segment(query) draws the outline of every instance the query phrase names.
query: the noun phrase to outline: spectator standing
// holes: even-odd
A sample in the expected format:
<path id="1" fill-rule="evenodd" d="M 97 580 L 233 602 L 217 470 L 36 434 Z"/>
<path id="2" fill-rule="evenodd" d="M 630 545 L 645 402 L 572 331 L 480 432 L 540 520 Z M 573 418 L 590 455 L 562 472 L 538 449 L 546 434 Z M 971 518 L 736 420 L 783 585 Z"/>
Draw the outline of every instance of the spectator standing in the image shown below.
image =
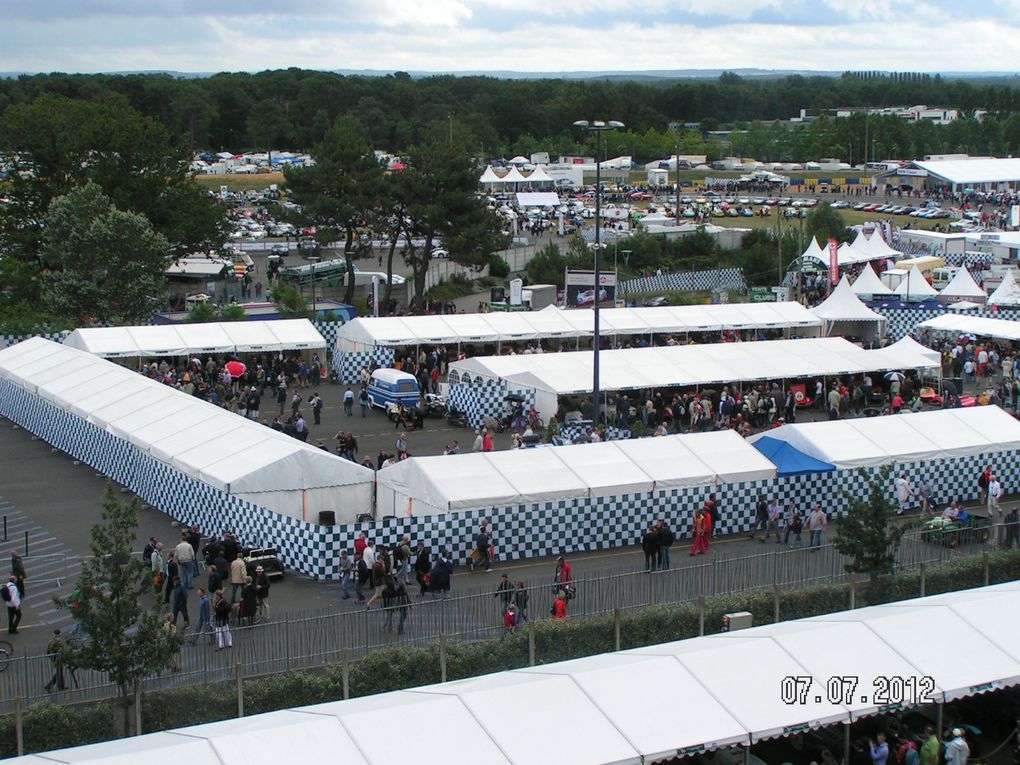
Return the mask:
<path id="1" fill-rule="evenodd" d="M 517 613 L 516 606 L 512 603 L 505 606 L 503 614 L 503 633 L 501 637 L 501 641 L 506 640 L 515 629 L 517 625 Z"/>
<path id="2" fill-rule="evenodd" d="M 551 614 L 554 620 L 565 620 L 568 618 L 566 593 L 561 590 L 557 594 L 551 608 Z"/>
<path id="3" fill-rule="evenodd" d="M 254 584 L 256 589 L 257 607 L 257 611 L 262 622 L 268 622 L 269 618 L 269 606 L 268 602 L 270 591 L 270 583 L 268 575 L 260 564 L 255 571 Z"/>
<path id="4" fill-rule="evenodd" d="M 8 615 L 8 634 L 17 634 L 19 625 L 23 616 L 22 611 L 22 604 L 20 594 L 18 590 L 15 576 L 11 575 L 8 582 L 4 585 L 0 595 L 6 603 Z"/>
<path id="5" fill-rule="evenodd" d="M 12 550 L 10 554 L 11 558 L 11 575 L 15 578 L 15 582 L 18 589 L 20 598 L 23 600 L 25 597 L 25 588 L 26 572 L 22 558 L 17 552 Z"/>
<path id="6" fill-rule="evenodd" d="M 564 592 L 569 600 L 574 597 L 575 589 L 572 576 L 572 567 L 562 555 L 557 558 L 557 562 L 554 574 L 555 589 Z"/>
<path id="7" fill-rule="evenodd" d="M 810 541 L 811 551 L 814 552 L 821 546 L 824 532 L 827 530 L 827 517 L 822 509 L 820 504 L 816 503 L 815 507 L 808 516 L 808 527 L 810 534 Z"/>
<path id="8" fill-rule="evenodd" d="M 704 507 L 696 512 L 694 520 L 694 542 L 691 548 L 689 555 L 693 556 L 706 553 L 709 549 L 709 538 L 711 531 L 711 516 Z"/>
<path id="9" fill-rule="evenodd" d="M 223 591 L 216 591 L 213 611 L 215 622 L 214 632 L 217 647 L 217 651 L 227 648 L 233 648 L 232 637 L 230 626 L 230 618 L 232 611 L 231 603 L 225 599 Z"/>
<path id="10" fill-rule="evenodd" d="M 237 593 L 242 590 L 246 582 L 247 574 L 247 570 L 244 561 L 241 557 L 235 557 L 230 564 L 230 571 L 229 580 L 231 587 L 230 603 L 233 604 L 237 602 Z"/>
<path id="11" fill-rule="evenodd" d="M 664 520 L 660 520 L 658 524 L 659 560 L 660 566 L 662 570 L 667 570 L 671 568 L 670 549 L 675 541 L 675 534 Z"/>
<path id="12" fill-rule="evenodd" d="M 779 502 L 778 497 L 774 497 L 771 503 L 767 506 L 768 522 L 765 536 L 767 538 L 774 534 L 776 543 L 781 545 L 780 528 L 783 516 L 783 510 L 782 506 Z"/>
<path id="13" fill-rule="evenodd" d="M 889 754 L 889 749 L 883 733 L 878 733 L 875 739 L 869 739 L 869 745 L 871 758 L 873 765 L 886 765 Z"/>
<path id="14" fill-rule="evenodd" d="M 193 569 L 192 565 L 196 557 L 193 547 L 187 537 L 187 532 L 182 531 L 181 535 L 182 537 L 181 542 L 175 547 L 174 556 L 178 566 L 178 574 L 185 589 L 190 589 L 192 581 Z"/>
<path id="15" fill-rule="evenodd" d="M 214 629 L 212 623 L 212 605 L 207 593 L 206 589 L 200 587 L 197 589 L 198 601 L 198 625 L 189 642 L 192 646 L 201 639 L 203 635 L 208 634 L 210 644 L 215 643 Z"/>
<path id="16" fill-rule="evenodd" d="M 359 401 L 362 419 L 366 417 L 370 405 L 368 393 L 366 388 L 363 385 L 359 393 Z"/>
<path id="17" fill-rule="evenodd" d="M 319 396 L 318 392 L 313 392 L 310 397 L 309 402 L 313 415 L 313 420 L 315 425 L 321 425 L 321 414 L 323 407 L 323 399 Z"/>
<path id="18" fill-rule="evenodd" d="M 341 588 L 342 592 L 341 599 L 346 600 L 350 598 L 350 580 L 352 575 L 356 570 L 354 562 L 350 557 L 347 551 L 341 551 L 340 558 L 338 566 L 341 577 Z"/>
<path id="19" fill-rule="evenodd" d="M 181 578 L 177 577 L 174 581 L 172 600 L 172 621 L 176 629 L 178 616 L 183 614 L 185 628 L 190 627 L 190 619 L 187 602 L 188 590 Z"/>
<path id="20" fill-rule="evenodd" d="M 651 572 L 657 570 L 658 566 L 660 547 L 658 534 L 654 525 L 650 523 L 641 540 L 641 545 L 645 558 L 645 572 Z"/>
<path id="21" fill-rule="evenodd" d="M 345 392 L 343 398 L 343 405 L 345 414 L 349 417 L 353 415 L 353 409 L 355 397 L 352 389 L 348 387 Z"/>
<path id="22" fill-rule="evenodd" d="M 970 753 L 970 749 L 964 737 L 964 730 L 961 728 L 954 728 L 951 733 L 952 737 L 945 747 L 945 761 L 946 765 L 967 765 L 968 760 Z"/>
<path id="23" fill-rule="evenodd" d="M 522 622 L 527 621 L 529 594 L 523 581 L 518 581 L 514 591 L 513 602 L 516 608 L 518 622 Z"/>
<path id="24" fill-rule="evenodd" d="M 512 601 L 514 592 L 514 584 L 508 578 L 508 574 L 502 574 L 492 598 L 499 598 L 501 610 L 505 612 Z"/>

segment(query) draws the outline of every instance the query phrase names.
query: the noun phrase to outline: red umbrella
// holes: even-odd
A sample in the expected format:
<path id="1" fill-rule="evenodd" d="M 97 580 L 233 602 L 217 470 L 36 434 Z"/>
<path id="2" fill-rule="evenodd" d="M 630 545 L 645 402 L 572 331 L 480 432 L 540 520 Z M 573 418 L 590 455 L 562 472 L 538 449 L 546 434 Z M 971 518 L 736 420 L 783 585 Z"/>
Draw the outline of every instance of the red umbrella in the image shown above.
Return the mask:
<path id="1" fill-rule="evenodd" d="M 234 379 L 242 378 L 246 371 L 246 365 L 239 361 L 230 361 L 225 364 L 225 368 Z"/>

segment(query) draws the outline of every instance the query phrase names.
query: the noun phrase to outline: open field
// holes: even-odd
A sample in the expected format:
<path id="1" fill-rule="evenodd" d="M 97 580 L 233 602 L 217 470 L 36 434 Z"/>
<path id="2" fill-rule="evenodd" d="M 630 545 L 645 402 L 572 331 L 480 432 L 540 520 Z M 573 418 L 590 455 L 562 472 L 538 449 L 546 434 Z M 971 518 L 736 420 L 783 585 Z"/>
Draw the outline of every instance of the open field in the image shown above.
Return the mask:
<path id="1" fill-rule="evenodd" d="M 269 173 L 224 175 L 196 175 L 195 179 L 200 186 L 218 192 L 220 187 L 224 185 L 232 192 L 267 189 L 273 183 L 284 185 L 284 175 L 280 172 L 273 172 Z"/>

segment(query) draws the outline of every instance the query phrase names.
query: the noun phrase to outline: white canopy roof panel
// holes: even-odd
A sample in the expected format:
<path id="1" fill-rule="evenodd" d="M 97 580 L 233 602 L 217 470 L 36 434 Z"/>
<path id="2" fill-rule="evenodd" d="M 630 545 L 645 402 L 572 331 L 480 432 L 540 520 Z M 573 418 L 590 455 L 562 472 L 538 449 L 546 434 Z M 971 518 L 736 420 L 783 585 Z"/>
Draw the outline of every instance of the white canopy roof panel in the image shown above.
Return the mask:
<path id="1" fill-rule="evenodd" d="M 988 298 L 987 304 L 994 306 L 1016 306 L 1020 305 L 1020 285 L 1017 281 L 1012 270 L 1009 270 L 998 287 L 992 293 Z"/>
<path id="2" fill-rule="evenodd" d="M 593 335 L 593 312 L 588 310 L 563 310 L 550 306 L 541 311 L 531 312 L 368 318 L 357 318 L 340 328 L 337 341 L 342 350 L 353 351 L 362 346 L 392 346 L 468 342 L 498 342 L 557 337 L 589 337 Z M 816 328 L 822 322 L 798 302 L 789 302 L 757 304 L 622 308 L 600 310 L 601 332 L 606 335 L 630 334 L 673 333 L 750 329 Z"/>
<path id="3" fill-rule="evenodd" d="M 378 482 L 398 494 L 421 501 L 441 511 L 615 495 L 663 489 L 771 479 L 776 467 L 732 430 L 709 433 L 472 454 L 408 458 L 378 472 Z"/>
<path id="4" fill-rule="evenodd" d="M 373 471 L 142 376 L 126 368 L 74 348 L 35 337 L 0 353 L 0 375 L 145 451 L 190 476 L 231 494 L 243 494 L 254 502 L 254 495 L 274 495 L 264 506 L 273 511 L 282 493 L 357 485 L 370 488 L 374 478 Z M 52 369 L 69 369 L 65 376 L 53 376 Z"/>
<path id="5" fill-rule="evenodd" d="M 723 384 L 741 381 L 830 376 L 905 369 L 936 368 L 938 363 L 920 353 L 903 352 L 895 357 L 882 350 L 865 350 L 842 338 L 831 337 L 702 345 L 687 345 L 602 351 L 600 357 L 601 390 L 629 390 L 653 387 Z M 592 387 L 592 354 L 589 350 L 569 353 L 511 355 L 467 358 L 450 364 L 451 374 L 503 380 L 516 385 L 544 390 L 562 395 L 590 391 Z"/>
<path id="6" fill-rule="evenodd" d="M 901 280 L 894 293 L 902 298 L 913 299 L 925 299 L 936 297 L 939 293 L 927 281 L 916 264 L 911 267 L 906 277 Z"/>
<path id="7" fill-rule="evenodd" d="M 80 765 L 125 765 L 136 762 L 180 760 L 201 765 L 247 765 L 256 751 L 258 761 L 342 762 L 357 765 L 404 765 L 410 751 L 415 765 L 448 765 L 452 762 L 477 761 L 499 765 L 613 765 L 656 761 L 780 736 L 835 723 L 846 723 L 880 711 L 875 680 L 880 677 L 931 678 L 936 685 L 932 701 L 948 701 L 1020 683 L 1016 631 L 1020 626 L 1020 584 L 1010 583 L 768 625 L 745 630 L 493 674 L 426 687 L 322 704 L 14 759 L 12 765 L 52 762 Z M 784 677 L 812 678 L 801 699 L 784 700 Z M 829 682 L 829 678 L 857 678 L 853 694 Z M 394 719 L 400 720 L 400 735 L 379 735 L 391 729 Z M 662 688 L 669 688 L 670 704 L 662 703 Z M 570 724 L 564 724 L 563 709 L 570 709 Z M 919 640 L 919 635 L 937 635 L 939 639 Z"/>
<path id="8" fill-rule="evenodd" d="M 809 311 L 817 317 L 830 322 L 839 321 L 853 321 L 884 322 L 886 318 L 867 307 L 854 293 L 845 273 L 837 285 L 823 302 Z"/>
<path id="9" fill-rule="evenodd" d="M 893 294 L 893 290 L 883 283 L 877 273 L 870 266 L 862 269 L 861 273 L 853 283 L 852 290 L 857 296 L 888 296 Z"/>
<path id="10" fill-rule="evenodd" d="M 1020 322 L 1016 321 L 988 318 L 963 314 L 946 313 L 918 324 L 915 329 L 945 332 L 951 332 L 1012 340 L 1020 340 Z"/>
<path id="11" fill-rule="evenodd" d="M 961 297 L 968 298 L 972 297 L 983 298 L 987 298 L 987 294 L 985 290 L 979 286 L 970 272 L 967 268 L 961 267 L 957 271 L 953 278 L 939 294 L 945 297 Z"/>
<path id="12" fill-rule="evenodd" d="M 1020 449 L 1020 423 L 997 406 L 979 406 L 881 417 L 796 424 L 788 424 L 751 437 L 748 441 L 753 442 L 764 436 L 785 441 L 806 454 L 844 469 L 885 465 L 920 460 L 930 460 Z"/>
<path id="13" fill-rule="evenodd" d="M 178 356 L 214 353 L 238 353 L 325 348 L 326 342 L 308 319 L 290 320 L 232 322 L 75 329 L 64 341 L 64 345 L 107 358 Z"/>

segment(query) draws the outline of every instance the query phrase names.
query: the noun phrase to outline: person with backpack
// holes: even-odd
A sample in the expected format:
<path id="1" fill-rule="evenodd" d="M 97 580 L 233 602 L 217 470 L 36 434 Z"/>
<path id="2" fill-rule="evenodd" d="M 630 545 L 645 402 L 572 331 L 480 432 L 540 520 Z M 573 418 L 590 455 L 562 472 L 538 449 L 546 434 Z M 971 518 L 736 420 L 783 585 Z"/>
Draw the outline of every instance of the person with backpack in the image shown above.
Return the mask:
<path id="1" fill-rule="evenodd" d="M 393 552 L 394 574 L 399 581 L 407 587 L 408 581 L 411 554 L 410 540 L 409 536 L 405 534 L 394 548 Z"/>
<path id="2" fill-rule="evenodd" d="M 0 595 L 6 603 L 8 614 L 8 634 L 17 634 L 19 625 L 22 619 L 22 604 L 16 581 L 16 577 L 11 575 L 8 582 L 0 589 Z"/>
<path id="3" fill-rule="evenodd" d="M 387 575 L 382 597 L 383 608 L 386 613 L 384 628 L 388 631 L 393 631 L 393 621 L 394 611 L 399 616 L 399 620 L 396 632 L 400 635 L 404 634 L 404 626 L 409 610 L 410 600 L 405 585 L 393 575 Z"/>
<path id="4" fill-rule="evenodd" d="M 675 534 L 663 519 L 658 522 L 658 532 L 657 530 L 659 548 L 658 552 L 659 556 L 660 567 L 663 571 L 671 568 L 670 549 L 675 541 Z"/>
<path id="5" fill-rule="evenodd" d="M 440 593 L 440 597 L 447 598 L 451 587 L 451 582 L 453 570 L 453 566 L 449 550 L 444 549 L 435 562 L 430 573 L 430 590 L 435 598 L 436 593 Z"/>

